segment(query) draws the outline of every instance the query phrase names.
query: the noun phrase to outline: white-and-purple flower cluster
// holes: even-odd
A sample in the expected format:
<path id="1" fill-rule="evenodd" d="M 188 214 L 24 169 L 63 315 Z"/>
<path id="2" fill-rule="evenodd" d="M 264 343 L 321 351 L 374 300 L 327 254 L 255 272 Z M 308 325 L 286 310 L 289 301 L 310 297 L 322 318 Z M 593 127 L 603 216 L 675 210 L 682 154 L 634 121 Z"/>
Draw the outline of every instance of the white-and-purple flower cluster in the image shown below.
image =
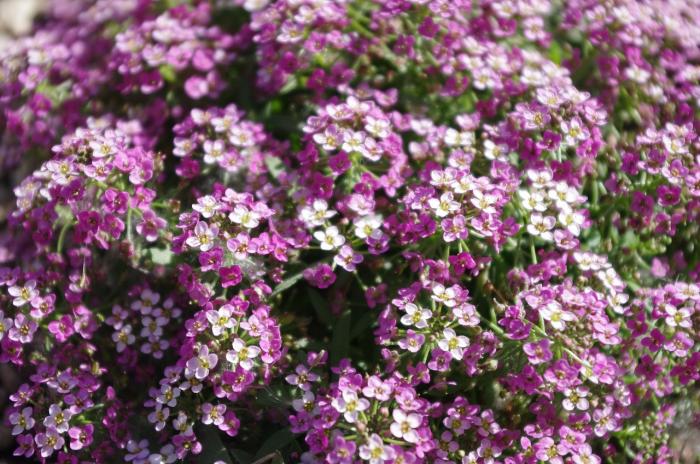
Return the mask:
<path id="1" fill-rule="evenodd" d="M 700 3 L 694 1 L 388 0 L 55 0 L 31 33 L 0 50 L 0 360 L 22 380 L 3 411 L 18 456 L 40 462 L 165 464 L 171 462 L 353 464 L 521 464 L 672 463 L 699 451 L 678 445 L 677 431 L 700 426 Z"/>

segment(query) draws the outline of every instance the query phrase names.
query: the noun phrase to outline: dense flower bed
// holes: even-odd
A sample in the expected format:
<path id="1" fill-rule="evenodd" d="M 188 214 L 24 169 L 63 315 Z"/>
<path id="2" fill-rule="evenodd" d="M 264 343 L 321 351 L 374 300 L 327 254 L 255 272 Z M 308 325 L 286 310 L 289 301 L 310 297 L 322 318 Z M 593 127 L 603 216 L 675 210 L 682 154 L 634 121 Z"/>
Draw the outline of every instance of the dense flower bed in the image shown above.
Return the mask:
<path id="1" fill-rule="evenodd" d="M 696 1 L 386 0 L 55 0 L 33 31 L 0 53 L 0 180 L 15 192 L 0 226 L 0 362 L 11 364 L 23 380 L 4 413 L 16 441 L 16 455 L 44 462 L 223 463 L 527 463 L 672 462 L 672 431 L 700 423 L 700 6 Z"/>

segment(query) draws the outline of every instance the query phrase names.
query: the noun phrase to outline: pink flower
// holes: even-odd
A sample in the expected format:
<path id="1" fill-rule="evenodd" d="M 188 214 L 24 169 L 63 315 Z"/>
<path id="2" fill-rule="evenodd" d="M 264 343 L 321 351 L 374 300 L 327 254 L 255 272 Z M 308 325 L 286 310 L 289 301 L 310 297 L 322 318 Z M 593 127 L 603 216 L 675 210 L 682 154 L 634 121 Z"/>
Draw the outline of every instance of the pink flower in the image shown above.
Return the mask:
<path id="1" fill-rule="evenodd" d="M 200 99 L 207 95 L 210 91 L 210 87 L 207 79 L 203 78 L 199 76 L 192 76 L 186 80 L 184 88 L 185 88 L 185 91 L 189 97 L 195 100 Z"/>
<path id="2" fill-rule="evenodd" d="M 77 451 L 82 449 L 92 444 L 93 440 L 93 436 L 94 426 L 91 424 L 87 424 L 81 427 L 71 427 L 68 431 L 68 435 L 71 437 L 70 448 Z"/>

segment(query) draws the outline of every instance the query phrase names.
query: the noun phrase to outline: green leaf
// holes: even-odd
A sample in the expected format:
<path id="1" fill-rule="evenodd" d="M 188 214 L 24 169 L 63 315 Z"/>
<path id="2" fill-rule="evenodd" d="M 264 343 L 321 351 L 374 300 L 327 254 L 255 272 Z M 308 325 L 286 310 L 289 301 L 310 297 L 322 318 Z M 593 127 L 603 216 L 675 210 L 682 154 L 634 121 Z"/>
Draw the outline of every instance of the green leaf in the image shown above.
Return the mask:
<path id="1" fill-rule="evenodd" d="M 284 464 L 284 460 L 282 456 L 279 451 L 277 451 L 264 456 L 258 460 L 255 461 L 251 464 Z"/>
<path id="2" fill-rule="evenodd" d="M 227 464 L 234 464 L 224 445 L 219 434 L 219 430 L 215 427 L 209 426 L 203 426 L 199 428 L 197 435 L 200 439 L 202 444 L 202 453 L 201 453 L 195 457 L 195 463 L 210 464 L 217 461 L 222 461 Z"/>
<path id="3" fill-rule="evenodd" d="M 347 357 L 349 349 L 351 320 L 351 311 L 347 311 L 342 314 L 334 327 L 330 350 L 330 356 L 331 364 L 337 364 L 342 358 Z"/>
<path id="4" fill-rule="evenodd" d="M 232 457 L 237 464 L 248 464 L 253 462 L 253 455 L 249 453 L 242 450 L 236 449 L 230 449 L 229 452 Z"/>
<path id="5" fill-rule="evenodd" d="M 174 82 L 176 79 L 176 72 L 174 68 L 172 66 L 168 65 L 162 65 L 159 69 L 161 75 L 164 81 L 169 82 Z"/>
<path id="6" fill-rule="evenodd" d="M 289 428 L 284 428 L 272 434 L 261 446 L 256 453 L 254 459 L 258 460 L 275 451 L 281 450 L 291 443 L 295 437 Z"/>
<path id="7" fill-rule="evenodd" d="M 148 251 L 150 251 L 152 261 L 156 264 L 161 265 L 169 265 L 172 261 L 174 254 L 170 249 L 162 249 L 152 248 Z"/>
<path id="8" fill-rule="evenodd" d="M 549 58 L 555 63 L 559 65 L 561 64 L 563 58 L 564 52 L 560 44 L 556 40 L 551 42 L 552 43 L 549 49 Z"/>
<path id="9" fill-rule="evenodd" d="M 273 178 L 277 179 L 284 170 L 284 164 L 279 158 L 271 156 L 265 156 L 264 160 L 268 170 L 273 177 Z"/>
<path id="10" fill-rule="evenodd" d="M 639 246 L 639 239 L 633 230 L 628 230 L 623 234 L 621 241 L 621 246 L 626 248 L 635 249 Z"/>
<path id="11" fill-rule="evenodd" d="M 356 338 L 366 332 L 371 328 L 372 324 L 376 319 L 376 314 L 370 311 L 365 312 L 353 326 L 350 335 L 351 340 Z"/>
<path id="12" fill-rule="evenodd" d="M 298 282 L 303 276 L 303 271 L 289 277 L 283 281 L 278 285 L 275 288 L 272 292 L 271 296 L 274 296 L 290 288 Z"/>
<path id="13" fill-rule="evenodd" d="M 40 93 L 42 94 L 51 100 L 53 106 L 59 106 L 69 98 L 70 94 L 70 82 L 65 82 L 56 86 L 51 84 L 46 81 L 43 81 L 36 86 L 36 93 Z"/>
<path id="14" fill-rule="evenodd" d="M 319 320 L 324 324 L 328 326 L 332 326 L 334 321 L 328 303 L 318 291 L 312 288 L 308 288 L 308 292 L 311 303 L 314 309 Z"/>

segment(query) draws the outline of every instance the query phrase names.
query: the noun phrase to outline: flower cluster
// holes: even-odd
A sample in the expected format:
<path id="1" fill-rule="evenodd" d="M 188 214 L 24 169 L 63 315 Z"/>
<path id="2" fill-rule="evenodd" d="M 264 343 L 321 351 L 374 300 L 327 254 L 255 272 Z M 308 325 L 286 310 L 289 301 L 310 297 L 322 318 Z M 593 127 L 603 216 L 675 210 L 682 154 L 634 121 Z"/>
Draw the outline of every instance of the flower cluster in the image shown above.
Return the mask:
<path id="1" fill-rule="evenodd" d="M 14 455 L 40 462 L 227 463 L 240 462 L 505 464 L 635 462 L 673 463 L 700 451 L 680 442 L 680 431 L 700 427 L 700 64 L 697 2 L 448 0 L 55 0 L 29 36 L 17 39 L 0 53 L 0 361 L 21 380 L 8 399 L 3 418 L 14 439 Z"/>
<path id="2" fill-rule="evenodd" d="M 223 32 L 218 28 L 210 24 L 209 9 L 203 2 L 200 7 L 190 10 L 183 8 L 174 8 L 154 18 L 137 24 L 116 35 L 114 39 L 115 53 L 109 64 L 122 76 L 121 86 L 124 91 L 136 91 L 148 95 L 159 91 L 163 88 L 165 79 L 185 81 L 180 84 L 189 98 L 197 100 L 207 96 L 216 96 L 222 90 L 223 84 L 219 69 L 236 57 L 232 49 L 236 43 L 234 37 Z"/>

